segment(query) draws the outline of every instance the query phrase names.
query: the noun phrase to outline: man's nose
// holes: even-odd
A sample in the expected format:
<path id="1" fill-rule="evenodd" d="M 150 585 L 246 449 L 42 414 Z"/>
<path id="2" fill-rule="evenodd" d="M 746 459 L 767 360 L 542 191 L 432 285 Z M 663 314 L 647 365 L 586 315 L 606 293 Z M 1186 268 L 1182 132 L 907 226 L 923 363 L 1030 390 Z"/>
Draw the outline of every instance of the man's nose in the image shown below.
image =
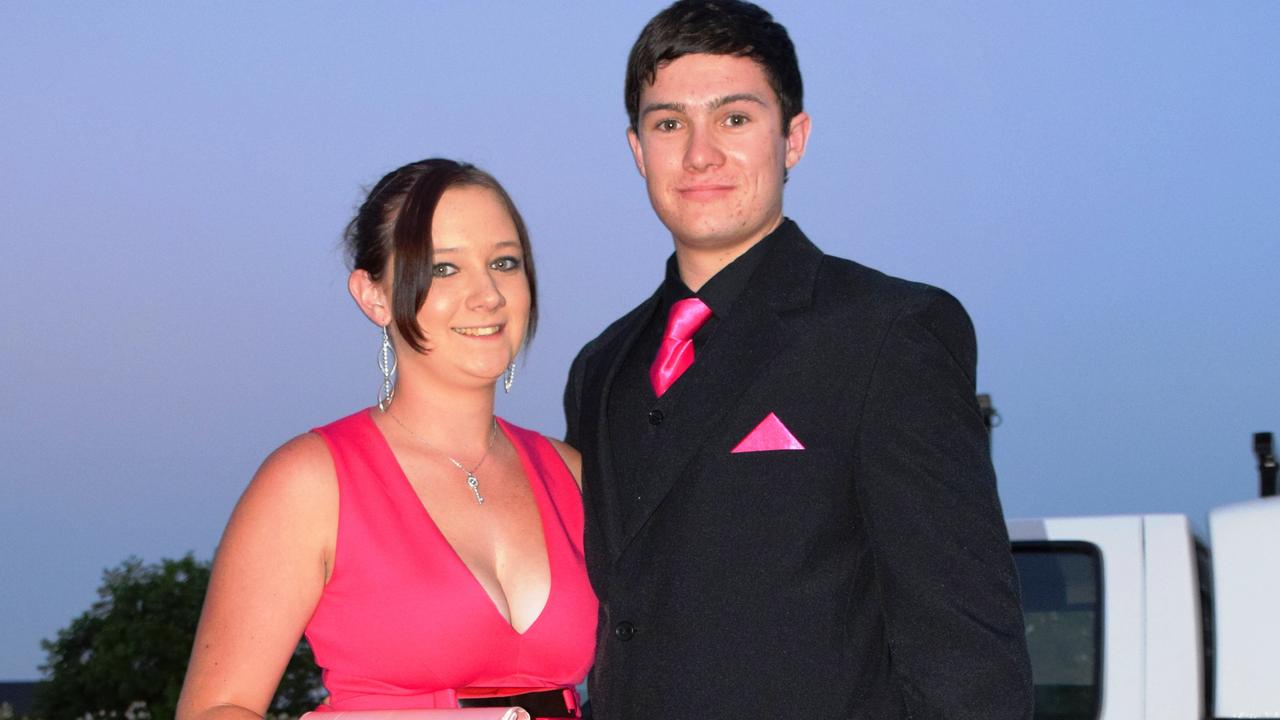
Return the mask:
<path id="1" fill-rule="evenodd" d="M 723 163 L 724 155 L 718 144 L 712 129 L 694 123 L 691 129 L 684 159 L 684 166 L 687 170 L 699 172 L 713 167 L 717 167 Z"/>

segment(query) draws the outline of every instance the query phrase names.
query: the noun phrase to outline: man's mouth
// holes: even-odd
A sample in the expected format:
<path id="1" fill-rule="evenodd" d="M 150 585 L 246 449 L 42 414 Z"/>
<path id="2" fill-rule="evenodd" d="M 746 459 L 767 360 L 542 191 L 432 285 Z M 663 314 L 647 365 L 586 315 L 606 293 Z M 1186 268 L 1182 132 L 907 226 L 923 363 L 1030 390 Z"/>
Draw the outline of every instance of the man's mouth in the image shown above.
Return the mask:
<path id="1" fill-rule="evenodd" d="M 734 186 L 722 184 L 699 184 L 678 188 L 679 193 L 687 198 L 694 199 L 705 199 L 723 196 L 732 190 Z"/>

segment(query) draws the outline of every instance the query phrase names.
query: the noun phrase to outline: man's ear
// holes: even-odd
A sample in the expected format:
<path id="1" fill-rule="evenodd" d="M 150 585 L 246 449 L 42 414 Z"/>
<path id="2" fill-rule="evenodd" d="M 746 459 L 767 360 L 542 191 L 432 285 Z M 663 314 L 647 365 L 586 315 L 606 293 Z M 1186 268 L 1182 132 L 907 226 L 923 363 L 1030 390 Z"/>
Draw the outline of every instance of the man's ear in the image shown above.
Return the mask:
<path id="1" fill-rule="evenodd" d="M 796 114 L 791 120 L 786 138 L 787 149 L 785 167 L 789 169 L 795 166 L 804 155 L 811 129 L 811 118 L 803 111 Z"/>
<path id="2" fill-rule="evenodd" d="M 638 171 L 642 178 L 647 178 L 643 158 L 643 149 L 637 133 L 634 129 L 628 128 L 626 132 L 629 145 Z"/>
<path id="3" fill-rule="evenodd" d="M 364 314 L 375 324 L 381 327 L 387 326 L 392 320 L 392 315 L 389 298 L 383 284 L 375 281 L 366 270 L 358 269 L 351 272 L 348 281 L 348 288 L 351 295 Z"/>

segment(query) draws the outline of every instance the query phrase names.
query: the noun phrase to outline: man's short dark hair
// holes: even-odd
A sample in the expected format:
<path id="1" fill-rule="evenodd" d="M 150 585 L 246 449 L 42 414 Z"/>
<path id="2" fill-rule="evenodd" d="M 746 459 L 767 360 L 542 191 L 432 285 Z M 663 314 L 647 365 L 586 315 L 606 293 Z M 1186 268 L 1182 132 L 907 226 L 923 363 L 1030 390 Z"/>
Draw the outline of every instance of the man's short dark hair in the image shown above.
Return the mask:
<path id="1" fill-rule="evenodd" d="M 731 55 L 750 58 L 761 66 L 780 103 L 783 134 L 788 133 L 791 119 L 803 110 L 803 86 L 794 47 L 785 28 L 774 20 L 768 12 L 756 5 L 738 0 L 679 0 L 652 18 L 640 33 L 629 55 L 625 85 L 625 102 L 632 131 L 638 131 L 640 95 L 644 87 L 654 82 L 658 69 L 670 61 L 689 54 Z"/>

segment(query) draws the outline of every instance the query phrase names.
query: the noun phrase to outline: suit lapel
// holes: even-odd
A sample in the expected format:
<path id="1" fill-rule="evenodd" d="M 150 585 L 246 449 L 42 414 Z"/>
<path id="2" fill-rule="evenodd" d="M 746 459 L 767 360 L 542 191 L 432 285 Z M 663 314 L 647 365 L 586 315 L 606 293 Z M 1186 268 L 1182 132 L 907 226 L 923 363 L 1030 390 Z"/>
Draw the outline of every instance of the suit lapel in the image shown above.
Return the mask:
<path id="1" fill-rule="evenodd" d="M 660 303 L 661 286 L 657 292 L 626 316 L 619 324 L 618 332 L 611 335 L 596 355 L 605 361 L 598 371 L 588 373 L 583 397 L 596 399 L 591 408 L 583 408 L 588 414 L 582 426 L 594 434 L 594 438 L 585 438 L 584 447 L 598 447 L 597 459 L 600 471 L 598 477 L 605 479 L 615 478 L 615 460 L 610 440 L 608 404 L 613 382 L 627 355 Z M 606 481 L 584 493 L 594 510 L 611 557 L 617 557 L 622 530 L 621 520 L 622 514 L 615 482 Z"/>
<path id="2" fill-rule="evenodd" d="M 822 254 L 791 221 L 784 221 L 775 243 L 752 276 L 749 283 L 689 369 L 671 389 L 670 419 L 666 428 L 671 439 L 655 457 L 645 477 L 646 493 L 625 520 L 621 537 L 613 544 L 615 560 L 669 493 L 688 463 L 710 438 L 716 437 L 720 421 L 736 404 L 745 389 L 778 352 L 794 340 L 785 312 L 809 306 Z"/>

